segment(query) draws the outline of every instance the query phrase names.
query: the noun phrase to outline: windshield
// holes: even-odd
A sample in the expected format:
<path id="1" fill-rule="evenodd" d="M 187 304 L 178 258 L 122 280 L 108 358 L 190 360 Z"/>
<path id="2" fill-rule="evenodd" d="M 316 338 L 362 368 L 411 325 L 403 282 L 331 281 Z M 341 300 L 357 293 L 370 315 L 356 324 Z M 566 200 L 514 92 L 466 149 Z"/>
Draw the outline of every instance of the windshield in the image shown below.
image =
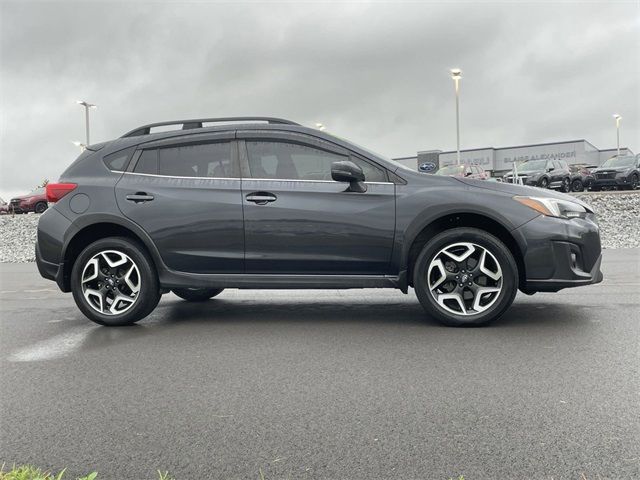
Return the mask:
<path id="1" fill-rule="evenodd" d="M 634 165 L 635 158 L 631 156 L 626 157 L 613 157 L 609 159 L 603 163 L 602 167 L 630 167 Z"/>
<path id="2" fill-rule="evenodd" d="M 545 170 L 546 168 L 546 160 L 536 160 L 534 161 L 529 161 L 525 162 L 519 166 L 518 165 L 518 170 L 522 171 L 526 171 Z"/>
<path id="3" fill-rule="evenodd" d="M 435 174 L 438 175 L 453 175 L 458 174 L 463 172 L 465 167 L 464 165 L 449 165 L 451 166 L 446 166 L 439 169 Z"/>

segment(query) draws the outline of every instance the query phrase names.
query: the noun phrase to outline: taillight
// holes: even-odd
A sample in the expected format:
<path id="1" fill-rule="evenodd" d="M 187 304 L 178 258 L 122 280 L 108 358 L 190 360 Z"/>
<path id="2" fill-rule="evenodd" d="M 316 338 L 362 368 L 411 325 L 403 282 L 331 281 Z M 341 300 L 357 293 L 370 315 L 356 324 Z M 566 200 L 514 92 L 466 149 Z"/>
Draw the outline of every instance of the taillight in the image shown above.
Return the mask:
<path id="1" fill-rule="evenodd" d="M 46 186 L 46 193 L 47 201 L 51 203 L 55 203 L 61 199 L 70 192 L 74 190 L 78 185 L 74 183 L 48 183 Z"/>

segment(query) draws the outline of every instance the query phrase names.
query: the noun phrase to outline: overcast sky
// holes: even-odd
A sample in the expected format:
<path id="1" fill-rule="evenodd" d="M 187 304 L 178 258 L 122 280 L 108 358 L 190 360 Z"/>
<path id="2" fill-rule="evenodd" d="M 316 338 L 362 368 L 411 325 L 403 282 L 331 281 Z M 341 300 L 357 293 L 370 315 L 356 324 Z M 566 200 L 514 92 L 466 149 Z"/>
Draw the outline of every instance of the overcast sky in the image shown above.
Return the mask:
<path id="1" fill-rule="evenodd" d="M 72 140 L 85 140 L 83 109 L 74 102 L 81 98 L 100 105 L 91 115 L 91 142 L 110 140 L 143 123 L 183 118 L 248 115 L 282 116 L 308 125 L 323 122 L 328 130 L 391 157 L 414 155 L 419 150 L 455 148 L 455 114 L 453 85 L 448 72 L 451 67 L 461 67 L 461 148 L 513 145 L 584 138 L 601 148 L 615 147 L 614 113 L 623 114 L 621 144 L 640 152 L 640 2 L 467 2 L 368 2 L 187 2 L 78 2 L 38 3 L 0 2 L 0 93 L 1 97 L 0 194 L 3 198 L 28 190 L 46 178 L 54 180 L 79 153 Z"/>

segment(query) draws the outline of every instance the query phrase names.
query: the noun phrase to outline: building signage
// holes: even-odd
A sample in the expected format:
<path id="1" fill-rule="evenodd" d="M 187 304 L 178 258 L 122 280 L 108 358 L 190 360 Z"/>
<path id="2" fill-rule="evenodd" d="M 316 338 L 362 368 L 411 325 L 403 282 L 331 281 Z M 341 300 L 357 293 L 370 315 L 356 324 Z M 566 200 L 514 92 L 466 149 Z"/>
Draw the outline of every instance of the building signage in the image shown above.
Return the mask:
<path id="1" fill-rule="evenodd" d="M 506 163 L 513 163 L 514 161 L 518 162 L 532 160 L 547 160 L 570 159 L 576 157 L 576 151 L 575 150 L 571 151 L 555 153 L 544 153 L 528 155 L 523 155 L 512 157 L 504 157 L 503 160 Z"/>

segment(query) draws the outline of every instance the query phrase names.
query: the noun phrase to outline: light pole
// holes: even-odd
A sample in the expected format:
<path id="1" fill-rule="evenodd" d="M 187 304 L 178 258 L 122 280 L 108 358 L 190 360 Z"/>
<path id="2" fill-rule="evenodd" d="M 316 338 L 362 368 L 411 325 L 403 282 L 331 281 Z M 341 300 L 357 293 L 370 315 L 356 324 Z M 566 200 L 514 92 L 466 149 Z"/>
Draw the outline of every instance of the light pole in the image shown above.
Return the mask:
<path id="1" fill-rule="evenodd" d="M 75 146 L 80 148 L 81 152 L 85 152 L 84 151 L 86 148 L 86 144 L 82 143 L 78 141 L 72 141 L 72 142 Z"/>
<path id="2" fill-rule="evenodd" d="M 462 73 L 459 68 L 455 68 L 450 70 L 451 76 L 454 81 L 455 88 L 456 108 L 456 122 L 457 158 L 457 165 L 461 164 L 460 151 L 460 141 L 459 118 L 459 82 L 461 78 Z"/>
<path id="3" fill-rule="evenodd" d="M 89 114 L 89 109 L 92 108 L 97 108 L 97 105 L 89 103 L 85 101 L 78 100 L 76 103 L 83 106 L 85 109 L 85 114 L 86 136 L 86 144 L 84 145 L 90 145 L 90 137 Z"/>
<path id="4" fill-rule="evenodd" d="M 616 122 L 616 126 L 617 144 L 617 157 L 621 156 L 620 155 L 620 120 L 622 119 L 621 115 L 618 114 L 614 114 L 613 116 Z"/>

